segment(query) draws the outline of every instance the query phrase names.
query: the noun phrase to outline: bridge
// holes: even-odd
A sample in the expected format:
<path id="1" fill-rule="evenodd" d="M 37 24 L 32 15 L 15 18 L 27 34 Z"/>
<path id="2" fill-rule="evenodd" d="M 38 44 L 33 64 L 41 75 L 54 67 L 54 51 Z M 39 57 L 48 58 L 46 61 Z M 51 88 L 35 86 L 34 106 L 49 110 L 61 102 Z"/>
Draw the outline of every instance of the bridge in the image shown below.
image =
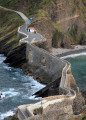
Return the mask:
<path id="1" fill-rule="evenodd" d="M 54 56 L 45 50 L 42 49 L 35 46 L 34 42 L 45 41 L 46 41 L 46 38 L 45 38 L 41 35 L 38 33 L 36 34 L 27 32 L 26 30 L 26 26 L 27 24 L 30 25 L 30 21 L 23 13 L 16 11 L 5 8 L 1 6 L 0 6 L 1 8 L 6 9 L 10 11 L 14 12 L 20 15 L 23 20 L 25 21 L 25 25 L 18 28 L 18 33 L 23 35 L 26 37 L 19 41 L 19 44 L 26 43 L 27 43 L 27 52 L 26 57 L 28 61 L 29 64 L 39 65 L 42 66 L 43 69 L 48 71 L 53 74 L 50 75 L 53 76 L 51 80 L 48 82 L 56 82 L 58 76 L 58 80 L 61 76 L 59 87 L 59 95 L 51 96 L 46 97 L 41 99 L 41 101 L 35 104 L 22 105 L 17 108 L 17 116 L 19 120 L 57 120 L 59 115 L 60 115 L 61 119 L 64 119 L 64 116 L 65 114 L 66 115 L 68 119 L 68 117 L 73 115 L 72 106 L 74 98 L 75 100 L 76 95 L 76 91 L 71 88 L 70 89 L 67 85 L 67 75 L 68 75 L 71 68 L 71 64 L 65 60 L 61 60 L 61 59 Z M 62 114 L 64 113 L 64 115 Z M 42 91 L 43 93 L 43 90 Z"/>

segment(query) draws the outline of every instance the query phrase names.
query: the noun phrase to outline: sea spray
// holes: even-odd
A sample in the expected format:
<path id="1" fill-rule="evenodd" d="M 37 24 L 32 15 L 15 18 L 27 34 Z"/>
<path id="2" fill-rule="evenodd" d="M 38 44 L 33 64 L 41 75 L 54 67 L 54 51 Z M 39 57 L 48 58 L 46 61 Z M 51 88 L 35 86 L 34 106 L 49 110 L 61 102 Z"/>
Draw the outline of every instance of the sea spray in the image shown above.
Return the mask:
<path id="1" fill-rule="evenodd" d="M 6 97 L 1 100 L 0 101 L 0 120 L 3 120 L 4 118 L 14 114 L 14 112 L 13 112 L 16 107 L 22 104 L 31 104 L 36 102 L 40 100 L 40 98 L 36 98 L 33 96 L 31 95 L 33 94 L 45 86 L 41 84 L 34 80 L 33 77 L 27 76 L 23 74 L 22 70 L 17 68 L 17 69 L 10 67 L 6 64 L 2 62 L 7 58 L 2 55 L 0 55 L 0 90 L 5 96 Z"/>

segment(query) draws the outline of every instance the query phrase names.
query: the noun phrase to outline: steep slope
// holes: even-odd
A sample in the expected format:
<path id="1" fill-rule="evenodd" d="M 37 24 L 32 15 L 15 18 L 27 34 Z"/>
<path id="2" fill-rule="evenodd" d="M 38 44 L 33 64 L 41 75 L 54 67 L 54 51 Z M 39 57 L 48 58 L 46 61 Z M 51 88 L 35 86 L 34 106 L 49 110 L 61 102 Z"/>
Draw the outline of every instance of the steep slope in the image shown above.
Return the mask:
<path id="1" fill-rule="evenodd" d="M 16 48 L 17 51 L 17 49 L 16 47 L 14 50 L 14 52 Z M 69 16 L 68 19 L 70 19 Z M 61 33 L 61 32 L 62 31 L 58 32 Z M 35 25 L 34 23 L 33 25 Z M 76 16 L 75 15 L 75 17 L 76 17 Z M 55 20 L 55 22 L 56 22 L 56 21 Z M 58 21 L 57 20 L 57 22 L 58 22 Z M 18 46 L 18 48 L 19 48 L 19 47 Z M 13 56 L 13 53 L 12 54 Z M 19 58 L 18 57 L 18 59 L 19 59 Z"/>
<path id="2" fill-rule="evenodd" d="M 5 10 L 0 8 L 0 54 L 6 54 L 4 55 L 8 57 L 10 53 L 11 57 L 11 61 L 8 62 L 12 63 L 9 65 L 16 67 L 21 67 L 24 62 L 25 60 L 26 62 L 25 55 L 25 51 L 26 53 L 25 49 L 25 45 L 19 46 L 19 42 L 20 38 L 17 32 L 18 31 L 18 27 L 23 24 L 24 24 L 24 22 L 21 18 L 20 16 L 15 13 Z M 13 62 L 16 61 L 16 64 Z M 17 63 L 21 62 L 20 63 L 20 64 Z M 14 56 L 15 54 L 15 58 Z M 23 58 L 22 56 L 23 54 Z M 18 52 L 15 52 L 16 51 Z"/>
<path id="3" fill-rule="evenodd" d="M 86 44 L 86 20 L 86 4 L 85 0 L 64 0 L 43 0 L 23 0 L 10 0 L 4 1 L 6 0 L 0 0 L 0 5 L 13 9 L 22 11 L 29 17 L 33 17 L 34 19 L 31 26 L 34 26 L 37 30 L 39 32 L 44 36 L 48 39 L 47 40 L 46 49 L 49 50 L 53 47 L 57 47 L 70 48 L 71 46 L 71 44 Z"/>

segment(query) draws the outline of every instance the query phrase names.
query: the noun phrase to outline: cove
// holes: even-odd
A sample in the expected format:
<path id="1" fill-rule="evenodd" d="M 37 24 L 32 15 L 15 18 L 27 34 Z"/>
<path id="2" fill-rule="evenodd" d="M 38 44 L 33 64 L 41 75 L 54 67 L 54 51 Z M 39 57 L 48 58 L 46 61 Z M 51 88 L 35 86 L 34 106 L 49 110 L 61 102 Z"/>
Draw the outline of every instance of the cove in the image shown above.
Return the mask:
<path id="1" fill-rule="evenodd" d="M 74 56 L 73 55 L 69 57 L 71 58 L 67 58 L 65 59 L 71 63 L 71 69 L 77 84 L 81 91 L 82 90 L 86 90 L 86 55 L 85 54 L 79 55 L 77 54 L 78 55 Z"/>

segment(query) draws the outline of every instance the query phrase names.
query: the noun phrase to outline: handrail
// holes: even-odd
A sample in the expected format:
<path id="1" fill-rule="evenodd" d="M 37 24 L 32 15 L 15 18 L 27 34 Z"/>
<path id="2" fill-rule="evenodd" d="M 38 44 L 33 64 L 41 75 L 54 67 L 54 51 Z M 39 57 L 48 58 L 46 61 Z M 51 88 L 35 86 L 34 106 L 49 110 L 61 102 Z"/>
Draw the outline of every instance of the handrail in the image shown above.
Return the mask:
<path id="1" fill-rule="evenodd" d="M 64 90 L 66 90 L 67 94 L 72 96 L 71 97 L 73 100 L 76 96 L 76 92 L 72 89 L 70 88 L 66 88 L 65 86 L 67 74 L 67 72 L 71 65 L 68 61 L 64 60 L 63 60 L 66 64 L 64 68 L 63 68 L 61 80 L 60 84 L 60 88 Z"/>
<path id="2" fill-rule="evenodd" d="M 62 62 L 66 63 L 66 64 L 62 71 L 62 75 L 60 85 L 60 89 L 62 89 L 64 93 L 66 90 L 66 94 L 70 95 L 70 99 L 74 99 L 76 97 L 76 93 L 73 89 L 69 88 L 71 89 L 65 87 L 66 80 L 67 74 L 67 72 L 69 68 L 71 65 L 68 61 L 64 60 L 61 59 Z M 13 10 L 0 6 L 2 8 L 16 13 L 20 15 L 25 22 L 26 24 L 27 22 L 27 20 L 30 25 L 30 21 L 23 13 Z M 22 43 L 22 40 L 24 40 L 30 37 L 25 33 L 20 31 L 20 30 L 22 26 L 18 28 L 18 33 L 25 35 L 26 37 L 20 40 L 19 43 Z M 25 41 L 23 42 L 29 43 L 31 42 Z M 54 57 L 56 57 L 54 55 L 50 54 L 51 55 Z M 31 43 L 33 46 L 38 47 L 36 46 Z M 43 39 L 46 41 L 46 38 Z M 39 47 L 39 49 L 40 49 L 40 48 Z M 43 50 L 43 49 L 42 48 L 42 50 Z M 44 49 L 44 51 L 45 51 L 45 50 Z M 62 92 L 62 94 L 63 94 L 63 93 Z"/>

